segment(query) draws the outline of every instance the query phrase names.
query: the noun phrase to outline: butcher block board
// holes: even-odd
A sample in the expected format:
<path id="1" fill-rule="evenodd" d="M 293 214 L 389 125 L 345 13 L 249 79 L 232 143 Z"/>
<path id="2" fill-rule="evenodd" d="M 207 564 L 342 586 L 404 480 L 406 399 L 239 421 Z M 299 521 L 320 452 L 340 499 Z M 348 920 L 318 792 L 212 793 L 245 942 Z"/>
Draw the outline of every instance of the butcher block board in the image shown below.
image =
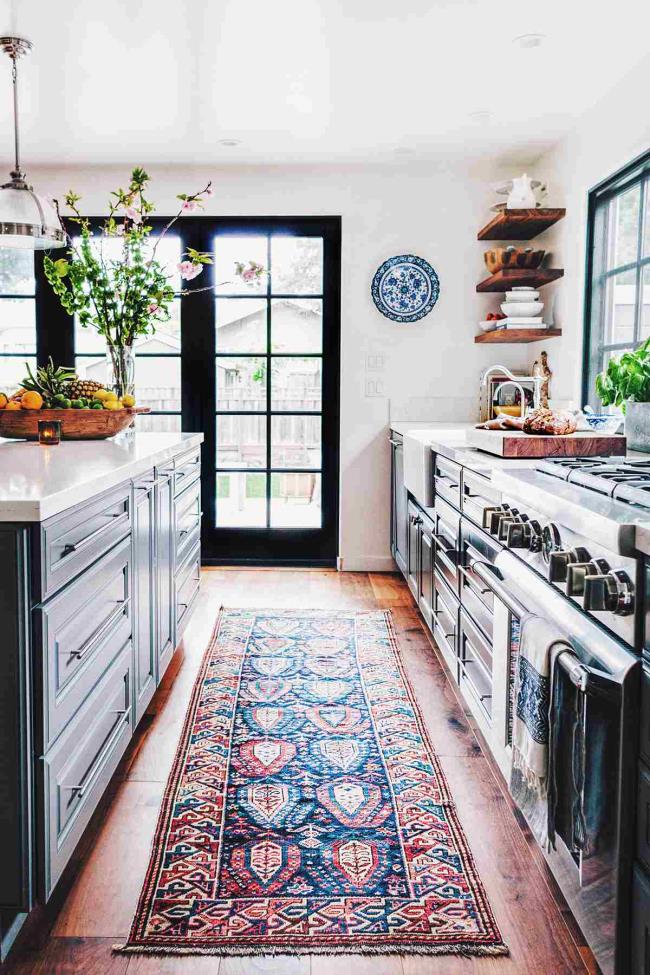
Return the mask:
<path id="1" fill-rule="evenodd" d="M 514 430 L 494 430 L 474 429 L 467 432 L 468 445 L 501 457 L 526 458 L 593 456 L 621 456 L 626 454 L 626 437 L 618 435 L 605 435 L 594 432 L 577 432 L 563 436 L 551 435 L 533 435 Z"/>

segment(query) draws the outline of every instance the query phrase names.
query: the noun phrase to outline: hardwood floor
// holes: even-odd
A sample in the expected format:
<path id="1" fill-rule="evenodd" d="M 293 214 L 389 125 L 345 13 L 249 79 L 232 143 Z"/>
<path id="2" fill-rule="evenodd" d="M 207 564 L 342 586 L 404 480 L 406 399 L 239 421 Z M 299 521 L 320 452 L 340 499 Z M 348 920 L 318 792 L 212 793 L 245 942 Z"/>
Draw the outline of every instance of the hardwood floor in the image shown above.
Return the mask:
<path id="1" fill-rule="evenodd" d="M 509 799 L 475 735 L 472 724 L 447 677 L 402 578 L 397 575 L 334 572 L 329 570 L 263 570 L 207 569 L 203 571 L 201 595 L 183 641 L 111 786 L 110 800 L 101 809 L 80 858 L 81 865 L 48 935 L 23 945 L 6 966 L 6 975 L 234 975 L 399 975 L 565 975 L 598 971 L 530 836 L 518 820 Z M 181 730 L 191 689 L 220 604 L 236 607 L 390 608 L 406 667 L 457 804 L 459 814 L 501 930 L 511 952 L 510 957 L 470 958 L 447 956 L 298 957 L 224 958 L 194 956 L 161 958 L 111 955 L 111 945 L 126 938 L 139 894 L 162 793 Z"/>

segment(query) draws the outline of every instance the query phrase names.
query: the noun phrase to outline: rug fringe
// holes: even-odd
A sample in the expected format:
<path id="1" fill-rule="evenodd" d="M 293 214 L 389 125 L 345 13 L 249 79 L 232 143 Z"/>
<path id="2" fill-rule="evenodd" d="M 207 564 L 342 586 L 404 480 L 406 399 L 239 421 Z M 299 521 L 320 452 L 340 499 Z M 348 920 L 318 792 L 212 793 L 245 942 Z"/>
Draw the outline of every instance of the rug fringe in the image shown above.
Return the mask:
<path id="1" fill-rule="evenodd" d="M 386 944 L 379 945 L 363 944 L 320 946 L 269 946 L 265 945 L 201 946 L 192 947 L 174 946 L 147 946 L 131 945 L 127 943 L 123 945 L 112 945 L 113 954 L 139 954 L 156 956 L 208 955 L 226 957 L 301 955 L 363 955 L 367 956 L 390 955 L 458 955 L 466 957 L 495 956 L 509 956 L 509 947 L 502 943 L 490 945 L 461 944 L 457 945 L 411 945 L 407 946 Z"/>

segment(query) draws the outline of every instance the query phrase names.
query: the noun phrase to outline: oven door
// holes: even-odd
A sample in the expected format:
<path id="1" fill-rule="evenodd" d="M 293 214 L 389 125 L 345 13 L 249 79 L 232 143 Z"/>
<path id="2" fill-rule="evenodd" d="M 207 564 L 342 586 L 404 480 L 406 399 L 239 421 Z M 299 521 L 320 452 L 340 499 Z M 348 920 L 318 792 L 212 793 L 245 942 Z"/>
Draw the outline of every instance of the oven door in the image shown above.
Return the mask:
<path id="1" fill-rule="evenodd" d="M 493 726 L 498 719 L 501 750 L 496 759 L 508 780 L 510 773 L 508 755 L 515 707 L 514 684 L 519 648 L 519 623 L 529 613 L 552 622 L 560 631 L 567 650 L 558 657 L 550 714 L 556 746 L 553 751 L 556 792 L 555 813 L 556 847 L 543 853 L 605 975 L 620 975 L 629 971 L 629 899 L 634 807 L 634 768 L 632 742 L 637 731 L 641 663 L 637 657 L 509 551 L 501 552 L 494 564 L 477 562 L 472 570 L 494 593 Z"/>

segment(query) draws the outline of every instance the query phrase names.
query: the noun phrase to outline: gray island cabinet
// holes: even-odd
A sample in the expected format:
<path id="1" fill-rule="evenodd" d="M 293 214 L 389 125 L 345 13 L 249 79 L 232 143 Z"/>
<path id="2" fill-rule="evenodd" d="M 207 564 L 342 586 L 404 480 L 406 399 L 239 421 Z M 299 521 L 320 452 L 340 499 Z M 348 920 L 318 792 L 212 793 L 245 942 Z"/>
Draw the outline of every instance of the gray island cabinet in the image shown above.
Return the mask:
<path id="1" fill-rule="evenodd" d="M 24 918 L 35 904 L 48 902 L 170 661 L 199 590 L 201 526 L 200 434 L 137 434 L 125 442 L 65 442 L 56 447 L 0 441 L 0 621 L 3 648 L 0 657 L 0 929 L 4 956 Z"/>

